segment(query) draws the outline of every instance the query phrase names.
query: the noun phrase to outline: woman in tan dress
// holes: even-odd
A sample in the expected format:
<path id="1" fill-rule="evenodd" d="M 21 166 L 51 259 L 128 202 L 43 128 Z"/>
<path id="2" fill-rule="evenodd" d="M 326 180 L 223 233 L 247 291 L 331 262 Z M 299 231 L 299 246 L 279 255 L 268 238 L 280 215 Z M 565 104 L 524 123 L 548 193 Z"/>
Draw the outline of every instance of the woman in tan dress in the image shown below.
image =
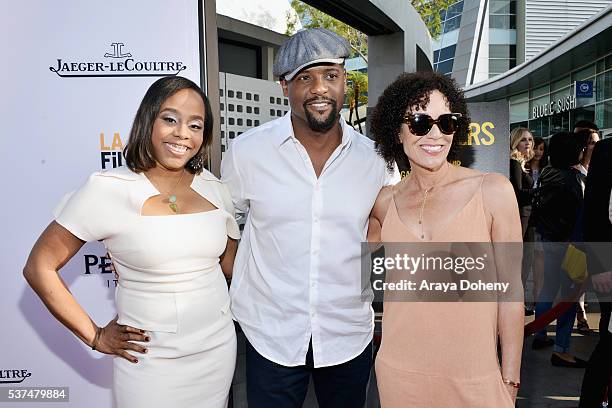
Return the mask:
<path id="1" fill-rule="evenodd" d="M 468 134 L 469 119 L 463 95 L 452 79 L 436 73 L 403 74 L 388 87 L 378 101 L 372 124 L 378 151 L 390 165 L 408 157 L 411 173 L 395 186 L 386 187 L 380 192 L 371 215 L 369 238 L 376 241 L 412 243 L 439 242 L 521 242 L 521 227 L 517 203 L 512 186 L 501 174 L 487 174 L 451 164 L 455 148 Z M 391 302 L 385 293 L 382 344 L 376 360 L 376 371 L 382 408 L 419 407 L 464 407 L 468 408 L 513 407 L 519 386 L 521 354 L 523 341 L 523 301 L 503 302 Z M 498 338 L 501 346 L 501 364 L 497 352 Z M 516 270 L 520 288 L 520 261 Z"/>

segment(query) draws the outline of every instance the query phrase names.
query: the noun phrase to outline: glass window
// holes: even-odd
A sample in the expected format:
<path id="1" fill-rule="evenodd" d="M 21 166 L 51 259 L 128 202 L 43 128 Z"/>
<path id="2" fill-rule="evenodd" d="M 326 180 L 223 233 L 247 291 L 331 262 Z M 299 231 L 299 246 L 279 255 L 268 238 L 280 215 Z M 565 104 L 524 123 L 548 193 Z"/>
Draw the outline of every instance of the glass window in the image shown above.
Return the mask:
<path id="1" fill-rule="evenodd" d="M 454 4 L 449 7 L 445 14 L 446 19 L 450 19 L 457 16 L 462 14 L 463 8 L 463 1 L 461 1 Z"/>
<path id="2" fill-rule="evenodd" d="M 533 98 L 537 98 L 543 95 L 545 95 L 549 93 L 549 86 L 548 84 L 537 88 L 532 89 L 530 93 L 530 96 L 533 100 Z"/>
<path id="3" fill-rule="evenodd" d="M 539 107 L 545 104 L 549 104 L 550 103 L 550 99 L 549 95 L 545 95 L 538 98 L 534 99 L 531 100 L 529 104 L 529 114 L 531 119 L 533 116 L 533 111 L 534 107 Z"/>
<path id="4" fill-rule="evenodd" d="M 612 128 L 612 101 L 608 101 L 604 103 L 603 122 L 603 126 L 599 127 L 603 129 L 608 129 Z"/>
<path id="5" fill-rule="evenodd" d="M 252 94 L 248 92 L 246 94 L 246 99 L 248 100 L 252 100 Z"/>
<path id="6" fill-rule="evenodd" d="M 220 98 L 221 97 L 225 96 L 224 95 L 224 91 L 223 89 L 219 89 Z"/>
<path id="7" fill-rule="evenodd" d="M 242 99 L 242 91 L 237 91 L 236 94 L 237 99 Z"/>
<path id="8" fill-rule="evenodd" d="M 234 91 L 232 90 L 228 90 L 228 94 L 227 92 L 228 97 L 233 98 L 234 96 Z"/>
<path id="9" fill-rule="evenodd" d="M 501 58 L 516 59 L 516 45 L 511 44 L 505 45 L 497 45 L 493 44 L 489 46 L 489 58 Z"/>
<path id="10" fill-rule="evenodd" d="M 489 31 L 489 44 L 516 44 L 517 40 L 516 29 L 507 29 L 491 28 Z"/>
<path id="11" fill-rule="evenodd" d="M 605 65 L 606 69 L 612 69 L 612 55 L 610 55 L 605 58 Z"/>
<path id="12" fill-rule="evenodd" d="M 595 75 L 596 73 L 596 64 L 592 64 L 587 67 L 583 69 L 572 74 L 572 82 L 579 80 L 584 80 Z"/>
<path id="13" fill-rule="evenodd" d="M 522 122 L 511 123 L 510 126 L 510 130 L 512 130 L 516 128 L 521 127 L 528 128 L 528 121 L 524 121 Z"/>
<path id="14" fill-rule="evenodd" d="M 454 30 L 459 29 L 461 21 L 461 17 L 460 15 L 458 16 L 446 21 L 444 24 L 444 28 L 443 32 L 446 33 Z"/>
<path id="15" fill-rule="evenodd" d="M 237 120 L 237 124 L 238 126 L 242 126 L 243 124 L 243 120 L 242 118 L 238 118 Z"/>
<path id="16" fill-rule="evenodd" d="M 252 108 L 251 106 L 247 106 L 246 108 L 246 112 L 248 113 L 252 113 Z"/>
<path id="17" fill-rule="evenodd" d="M 544 117 L 538 119 L 529 121 L 529 128 L 534 136 L 547 138 L 550 134 L 549 129 L 549 117 Z"/>
<path id="18" fill-rule="evenodd" d="M 525 92 L 523 93 L 511 96 L 509 99 L 510 104 L 513 104 L 526 101 L 529 99 L 528 92 Z"/>
<path id="19" fill-rule="evenodd" d="M 511 62 L 513 60 L 505 59 L 490 59 L 489 62 L 489 72 L 494 73 L 500 73 L 504 72 L 508 70 L 512 67 Z"/>
<path id="20" fill-rule="evenodd" d="M 570 87 L 566 88 L 556 92 L 551 93 L 551 95 L 550 99 L 553 101 L 557 101 L 560 99 L 564 99 L 568 96 L 571 96 Z"/>
<path id="21" fill-rule="evenodd" d="M 603 58 L 597 61 L 597 73 L 601 73 L 605 71 L 605 61 Z"/>
<path id="22" fill-rule="evenodd" d="M 605 74 L 601 74 L 596 77 L 596 80 L 594 84 L 594 89 L 596 101 L 602 101 L 604 98 L 605 82 Z"/>
<path id="23" fill-rule="evenodd" d="M 260 111 L 259 107 L 254 107 L 254 114 L 259 114 L 260 112 Z"/>
<path id="24" fill-rule="evenodd" d="M 570 86 L 571 82 L 570 80 L 570 76 L 569 75 L 567 76 L 562 78 L 556 81 L 551 83 L 551 91 L 556 91 L 566 87 Z"/>
<path id="25" fill-rule="evenodd" d="M 489 22 L 490 28 L 505 29 L 516 29 L 516 15 L 489 15 Z"/>
<path id="26" fill-rule="evenodd" d="M 581 120 L 587 120 L 593 122 L 595 121 L 595 106 L 590 106 L 586 107 L 578 108 L 572 111 L 571 120 L 571 124 L 572 130 L 575 123 Z"/>
<path id="27" fill-rule="evenodd" d="M 516 0 L 492 0 L 490 8 L 490 14 L 516 14 Z"/>
<path id="28" fill-rule="evenodd" d="M 595 105 L 595 121 L 594 123 L 601 129 L 603 129 L 605 112 L 604 113 L 605 107 L 606 106 L 602 103 Z"/>
<path id="29" fill-rule="evenodd" d="M 451 59 L 444 62 L 437 64 L 437 71 L 445 74 L 447 73 L 451 73 L 453 68 L 453 59 Z"/>
<path id="30" fill-rule="evenodd" d="M 269 99 L 270 103 L 273 104 L 274 104 L 275 100 L 275 98 L 271 96 Z"/>
<path id="31" fill-rule="evenodd" d="M 436 63 L 440 60 L 439 59 L 440 50 L 436 50 L 434 51 L 433 62 Z"/>
<path id="32" fill-rule="evenodd" d="M 569 124 L 569 111 L 564 111 L 566 112 L 556 113 L 551 116 L 551 122 L 550 133 L 553 134 L 562 131 L 570 131 Z"/>
<path id="33" fill-rule="evenodd" d="M 259 94 L 254 94 L 254 101 L 259 101 Z"/>
<path id="34" fill-rule="evenodd" d="M 528 120 L 530 116 L 529 109 L 529 102 L 527 101 L 513 104 L 510 105 L 510 121 L 511 123 L 515 122 L 524 121 Z"/>
<path id="35" fill-rule="evenodd" d="M 235 118 L 230 117 L 228 121 L 229 123 L 229 125 L 235 125 Z"/>
<path id="36" fill-rule="evenodd" d="M 604 87 L 603 95 L 603 99 L 607 99 L 612 98 L 612 71 L 608 71 L 604 74 L 603 89 Z"/>
<path id="37" fill-rule="evenodd" d="M 439 57 L 439 61 L 444 61 L 449 59 L 454 58 L 455 53 L 456 49 L 456 45 L 451 45 L 453 46 L 446 47 L 441 49 L 440 52 Z"/>

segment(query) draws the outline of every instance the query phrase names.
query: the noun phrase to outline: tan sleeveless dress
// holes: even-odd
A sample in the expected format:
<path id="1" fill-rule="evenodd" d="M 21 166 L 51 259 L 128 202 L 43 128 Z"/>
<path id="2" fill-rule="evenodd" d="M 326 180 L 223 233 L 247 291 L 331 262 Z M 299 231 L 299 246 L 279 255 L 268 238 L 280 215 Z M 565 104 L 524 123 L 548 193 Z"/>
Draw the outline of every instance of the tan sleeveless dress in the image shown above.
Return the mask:
<path id="1" fill-rule="evenodd" d="M 501 371 L 497 357 L 497 303 L 485 302 L 384 302 L 382 342 L 376 361 L 376 372 L 382 408 L 455 407 L 475 408 L 508 407 L 515 406 L 502 381 Z M 487 221 L 483 205 L 481 181 L 479 189 L 466 205 L 447 226 L 432 238 L 437 242 L 490 242 L 490 226 Z M 392 199 L 382 226 L 382 242 L 423 242 L 407 229 L 399 218 L 394 199 Z"/>

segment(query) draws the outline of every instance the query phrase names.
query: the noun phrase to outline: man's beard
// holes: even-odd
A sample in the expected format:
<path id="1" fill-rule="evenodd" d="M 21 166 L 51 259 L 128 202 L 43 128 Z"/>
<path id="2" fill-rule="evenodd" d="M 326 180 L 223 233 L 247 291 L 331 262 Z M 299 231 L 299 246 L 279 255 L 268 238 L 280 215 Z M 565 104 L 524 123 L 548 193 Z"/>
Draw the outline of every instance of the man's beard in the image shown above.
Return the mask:
<path id="1" fill-rule="evenodd" d="M 318 98 L 314 98 L 307 100 L 303 103 L 303 107 L 305 114 L 306 119 L 308 123 L 309 127 L 312 131 L 317 132 L 323 133 L 329 131 L 334 125 L 338 119 L 338 110 L 336 100 L 329 98 L 322 99 Z M 308 104 L 317 101 L 325 101 L 331 103 L 331 111 L 326 119 L 321 121 L 315 118 L 315 117 L 308 109 Z"/>

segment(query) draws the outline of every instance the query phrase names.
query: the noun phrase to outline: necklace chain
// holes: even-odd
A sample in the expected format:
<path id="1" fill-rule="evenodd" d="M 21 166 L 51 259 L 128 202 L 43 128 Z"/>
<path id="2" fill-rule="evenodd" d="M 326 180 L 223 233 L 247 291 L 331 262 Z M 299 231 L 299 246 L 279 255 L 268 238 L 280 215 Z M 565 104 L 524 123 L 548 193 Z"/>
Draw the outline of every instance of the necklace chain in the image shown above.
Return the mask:
<path id="1" fill-rule="evenodd" d="M 179 186 L 179 185 L 183 178 L 185 173 L 185 171 L 183 168 L 181 175 L 175 185 L 170 189 L 166 192 L 161 192 L 168 197 L 168 205 L 171 210 L 176 214 L 179 214 L 179 208 L 177 203 L 177 199 L 176 195 L 171 193 Z"/>
<path id="2" fill-rule="evenodd" d="M 428 197 L 429 192 L 442 182 L 446 177 L 450 171 L 450 164 L 447 163 L 447 172 L 437 183 L 426 189 L 425 189 L 422 202 L 420 207 L 419 216 L 418 222 L 420 227 L 421 233 L 421 239 L 423 240 L 425 239 L 423 218 L 425 205 Z"/>

